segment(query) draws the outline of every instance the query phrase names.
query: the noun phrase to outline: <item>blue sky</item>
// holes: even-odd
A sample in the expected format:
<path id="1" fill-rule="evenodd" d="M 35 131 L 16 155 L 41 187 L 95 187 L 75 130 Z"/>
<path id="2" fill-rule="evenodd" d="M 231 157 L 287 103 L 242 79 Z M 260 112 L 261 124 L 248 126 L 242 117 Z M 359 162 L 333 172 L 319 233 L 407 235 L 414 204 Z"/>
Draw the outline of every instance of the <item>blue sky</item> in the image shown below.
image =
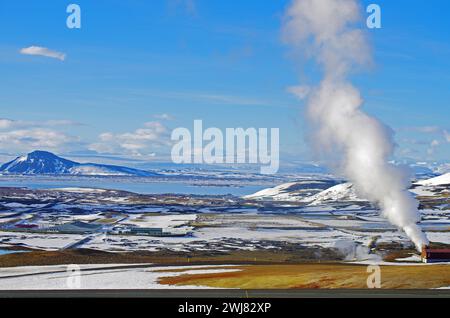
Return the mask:
<path id="1" fill-rule="evenodd" d="M 151 0 L 110 1 L 71 1 L 81 6 L 82 29 L 76 30 L 66 28 L 66 6 L 72 2 L 44 0 L 1 0 L 0 5 L 0 88 L 0 153 L 17 154 L 38 148 L 63 154 L 76 153 L 116 154 L 121 156 L 164 159 L 169 149 L 168 138 L 172 129 L 181 126 L 191 128 L 195 119 L 202 119 L 206 127 L 279 127 L 282 158 L 311 159 L 310 151 L 304 140 L 303 104 L 287 92 L 288 86 L 317 81 L 319 73 L 312 63 L 300 60 L 281 42 L 281 29 L 283 13 L 290 1 Z M 397 157 L 419 160 L 447 160 L 450 156 L 450 21 L 448 17 L 450 2 L 440 0 L 386 1 L 362 1 L 363 6 L 376 2 L 382 7 L 382 29 L 366 30 L 372 46 L 374 63 L 353 76 L 354 83 L 360 88 L 365 99 L 365 109 L 392 127 L 396 131 Z M 64 61 L 50 57 L 21 54 L 20 50 L 32 46 L 38 46 L 66 54 Z M 142 148 L 132 148 L 133 141 Z"/>

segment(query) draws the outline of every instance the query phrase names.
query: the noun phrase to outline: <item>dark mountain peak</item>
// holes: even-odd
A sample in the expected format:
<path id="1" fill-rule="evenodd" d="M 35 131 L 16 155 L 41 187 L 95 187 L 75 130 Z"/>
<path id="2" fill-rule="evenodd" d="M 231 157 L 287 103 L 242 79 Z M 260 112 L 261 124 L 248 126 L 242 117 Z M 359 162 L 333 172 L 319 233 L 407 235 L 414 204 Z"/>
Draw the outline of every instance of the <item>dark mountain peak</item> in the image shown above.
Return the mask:
<path id="1" fill-rule="evenodd" d="M 37 150 L 28 154 L 27 157 L 35 157 L 33 158 L 40 157 L 58 157 L 58 156 L 52 153 L 47 151 Z"/>
<path id="2" fill-rule="evenodd" d="M 70 169 L 78 165 L 78 163 L 61 158 L 50 152 L 44 151 L 33 151 L 27 155 L 18 157 L 14 160 L 5 164 L 0 167 L 1 172 L 16 174 L 62 174 L 69 173 Z"/>
<path id="3" fill-rule="evenodd" d="M 53 161 L 60 161 L 70 165 L 78 164 L 77 163 L 70 160 L 65 159 L 58 156 L 53 153 L 47 151 L 37 150 L 30 153 L 25 156 L 19 157 L 15 160 L 19 159 L 23 160 L 25 157 L 27 161 L 32 160 Z"/>

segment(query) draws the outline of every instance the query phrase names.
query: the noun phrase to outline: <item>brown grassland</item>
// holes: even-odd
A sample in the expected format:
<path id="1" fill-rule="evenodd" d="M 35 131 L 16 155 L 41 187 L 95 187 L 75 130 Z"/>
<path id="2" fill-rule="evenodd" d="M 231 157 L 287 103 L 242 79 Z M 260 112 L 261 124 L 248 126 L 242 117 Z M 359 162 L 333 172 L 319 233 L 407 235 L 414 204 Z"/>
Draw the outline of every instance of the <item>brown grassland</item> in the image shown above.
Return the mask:
<path id="1" fill-rule="evenodd" d="M 206 274 L 183 274 L 179 276 L 162 278 L 158 281 L 162 284 L 183 286 L 184 285 L 196 285 L 220 288 L 263 289 L 289 289 L 293 288 L 304 289 L 313 289 L 317 288 L 330 289 L 338 288 L 347 289 L 362 289 L 367 288 L 367 280 L 370 274 L 366 271 L 368 266 L 353 264 L 297 264 L 295 265 L 254 265 L 227 267 L 239 269 L 241 271 Z M 390 265 L 381 267 L 381 288 L 392 289 L 426 289 L 450 286 L 450 265 L 421 265 L 413 266 Z"/>

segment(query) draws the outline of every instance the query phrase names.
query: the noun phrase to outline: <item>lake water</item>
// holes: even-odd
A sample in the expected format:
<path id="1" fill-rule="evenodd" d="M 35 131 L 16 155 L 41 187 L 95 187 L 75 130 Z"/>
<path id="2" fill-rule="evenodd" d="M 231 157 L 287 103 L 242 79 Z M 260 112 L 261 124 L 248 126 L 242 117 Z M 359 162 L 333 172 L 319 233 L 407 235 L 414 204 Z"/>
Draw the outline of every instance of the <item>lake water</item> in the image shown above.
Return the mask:
<path id="1" fill-rule="evenodd" d="M 49 189 L 75 187 L 88 188 L 114 189 L 144 194 L 163 194 L 167 193 L 180 194 L 209 195 L 222 195 L 231 194 L 237 196 L 247 195 L 268 187 L 267 185 L 244 185 L 239 187 L 222 185 L 193 185 L 186 182 L 181 182 L 162 181 L 152 182 L 151 180 L 143 178 L 130 179 L 100 178 L 79 178 L 75 177 L 71 178 L 28 177 L 12 177 L 0 176 L 0 187 L 26 187 L 32 189 Z"/>
<path id="2" fill-rule="evenodd" d="M 0 249 L 0 255 L 5 255 L 9 254 L 18 253 L 26 252 L 27 251 L 11 250 L 6 250 Z"/>

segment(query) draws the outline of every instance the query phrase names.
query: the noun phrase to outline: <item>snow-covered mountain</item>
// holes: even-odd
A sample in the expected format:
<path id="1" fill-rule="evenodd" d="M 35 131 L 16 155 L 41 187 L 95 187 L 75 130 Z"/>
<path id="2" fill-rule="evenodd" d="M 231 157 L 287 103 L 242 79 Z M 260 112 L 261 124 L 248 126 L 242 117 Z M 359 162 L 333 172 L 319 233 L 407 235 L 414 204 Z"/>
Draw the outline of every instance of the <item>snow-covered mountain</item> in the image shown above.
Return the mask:
<path id="1" fill-rule="evenodd" d="M 450 173 L 446 173 L 439 176 L 415 182 L 412 187 L 411 192 L 415 193 L 417 196 L 432 197 L 438 197 L 447 198 L 450 191 Z"/>
<path id="2" fill-rule="evenodd" d="M 450 185 L 450 173 L 446 173 L 446 174 L 441 175 L 433 178 L 419 181 L 415 183 L 416 185 L 429 186 L 435 186 Z"/>
<path id="3" fill-rule="evenodd" d="M 343 183 L 337 184 L 331 180 L 326 181 L 320 180 L 303 180 L 300 181 L 282 184 L 272 188 L 264 189 L 253 194 L 242 197 L 246 199 L 268 201 L 281 201 L 302 202 L 311 205 L 324 205 L 337 202 L 358 202 L 363 203 L 368 201 L 358 196 L 352 183 Z M 436 197 L 444 194 L 448 194 L 450 190 L 450 172 L 440 176 L 419 181 L 413 184 L 409 191 L 418 196 L 431 196 Z"/>
<path id="4" fill-rule="evenodd" d="M 70 169 L 71 169 L 77 165 L 77 163 L 72 161 L 61 158 L 51 153 L 42 151 L 35 151 L 24 156 L 21 156 L 12 161 L 5 164 L 0 167 L 0 172 L 6 173 L 19 174 L 65 174 L 70 173 Z"/>
<path id="5" fill-rule="evenodd" d="M 303 202 L 312 205 L 322 205 L 330 202 L 367 201 L 358 197 L 352 183 L 346 183 L 336 184 L 336 182 L 330 180 L 324 181 L 322 180 L 318 181 L 308 180 L 310 181 L 305 181 L 286 183 L 273 188 L 265 189 L 250 195 L 244 196 L 245 199 L 261 200 L 295 202 Z"/>
<path id="6" fill-rule="evenodd" d="M 272 188 L 267 188 L 250 195 L 244 196 L 245 199 L 258 200 L 288 201 L 302 201 L 304 198 L 309 197 L 333 186 L 337 183 L 333 180 L 316 180 L 306 179 L 298 181 L 282 184 Z"/>
<path id="7" fill-rule="evenodd" d="M 367 201 L 357 196 L 353 183 L 344 183 L 336 185 L 321 192 L 310 197 L 305 198 L 303 201 L 307 202 L 311 205 L 320 205 L 324 204 L 328 202 L 335 202 L 340 201 L 338 202 L 349 201 Z"/>
<path id="8" fill-rule="evenodd" d="M 120 166 L 96 164 L 92 163 L 80 163 L 62 158 L 52 153 L 44 151 L 35 151 L 24 156 L 19 157 L 14 160 L 4 164 L 0 168 L 0 173 L 5 174 L 38 175 L 44 174 L 49 175 L 78 175 L 101 176 L 141 176 L 145 177 L 158 175 L 156 173 L 135 169 Z"/>

